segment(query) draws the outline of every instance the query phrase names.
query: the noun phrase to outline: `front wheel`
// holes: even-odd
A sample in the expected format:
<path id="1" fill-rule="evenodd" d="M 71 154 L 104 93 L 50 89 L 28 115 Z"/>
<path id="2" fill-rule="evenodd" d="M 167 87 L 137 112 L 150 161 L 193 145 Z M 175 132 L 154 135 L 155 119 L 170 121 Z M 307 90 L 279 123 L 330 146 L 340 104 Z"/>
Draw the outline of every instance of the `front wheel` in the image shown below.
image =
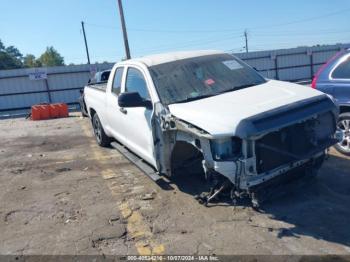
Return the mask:
<path id="1" fill-rule="evenodd" d="M 344 132 L 344 139 L 333 147 L 339 152 L 348 156 L 350 156 L 350 113 L 341 113 L 338 119 L 337 127 Z"/>
<path id="2" fill-rule="evenodd" d="M 93 117 L 92 123 L 95 136 L 97 143 L 102 147 L 109 147 L 110 145 L 111 140 L 105 133 L 103 129 L 102 125 L 98 116 L 96 112 Z"/>

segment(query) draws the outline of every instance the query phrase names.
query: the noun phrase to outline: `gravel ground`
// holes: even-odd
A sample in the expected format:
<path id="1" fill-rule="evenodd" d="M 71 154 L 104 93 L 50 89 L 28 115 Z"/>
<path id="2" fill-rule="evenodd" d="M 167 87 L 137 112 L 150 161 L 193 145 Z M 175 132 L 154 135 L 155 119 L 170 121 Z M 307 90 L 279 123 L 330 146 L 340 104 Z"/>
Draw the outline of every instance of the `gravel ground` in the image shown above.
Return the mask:
<path id="1" fill-rule="evenodd" d="M 141 254 L 214 254 L 218 255 L 231 254 L 350 254 L 350 159 L 331 151 L 330 157 L 325 163 L 316 179 L 305 183 L 293 183 L 288 186 L 288 194 L 275 198 L 264 206 L 262 212 L 255 211 L 248 205 L 232 206 L 222 203 L 207 207 L 200 205 L 192 196 L 201 189 L 191 177 L 178 181 L 169 181 L 159 186 L 150 180 L 116 151 L 112 149 L 102 149 L 97 146 L 92 135 L 89 120 L 74 116 L 69 118 L 36 122 L 22 119 L 0 120 L 0 202 L 0 254 L 70 255 L 87 254 L 110 254 L 114 255 Z"/>

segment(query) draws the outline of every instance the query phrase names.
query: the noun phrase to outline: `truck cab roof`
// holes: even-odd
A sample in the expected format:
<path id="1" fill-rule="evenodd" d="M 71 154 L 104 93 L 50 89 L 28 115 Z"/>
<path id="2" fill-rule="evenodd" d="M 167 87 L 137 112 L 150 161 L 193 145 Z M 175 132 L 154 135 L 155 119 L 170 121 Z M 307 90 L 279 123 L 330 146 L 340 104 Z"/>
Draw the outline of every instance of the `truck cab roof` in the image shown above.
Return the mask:
<path id="1" fill-rule="evenodd" d="M 151 55 L 138 58 L 134 58 L 124 61 L 125 63 L 136 62 L 140 62 L 144 64 L 149 67 L 161 64 L 175 61 L 189 58 L 203 56 L 216 54 L 220 54 L 224 53 L 223 51 L 215 50 L 199 50 L 195 51 L 183 51 L 166 53 L 158 54 Z"/>

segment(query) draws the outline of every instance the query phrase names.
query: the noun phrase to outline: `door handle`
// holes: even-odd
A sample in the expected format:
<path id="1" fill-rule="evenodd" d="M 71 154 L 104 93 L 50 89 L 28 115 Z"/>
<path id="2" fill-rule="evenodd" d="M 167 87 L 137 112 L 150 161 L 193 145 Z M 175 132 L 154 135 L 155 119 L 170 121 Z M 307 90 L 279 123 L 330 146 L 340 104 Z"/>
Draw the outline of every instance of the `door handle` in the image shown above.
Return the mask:
<path id="1" fill-rule="evenodd" d="M 127 114 L 127 110 L 126 109 L 121 107 L 119 110 L 120 110 L 120 112 L 124 113 L 122 114 Z"/>

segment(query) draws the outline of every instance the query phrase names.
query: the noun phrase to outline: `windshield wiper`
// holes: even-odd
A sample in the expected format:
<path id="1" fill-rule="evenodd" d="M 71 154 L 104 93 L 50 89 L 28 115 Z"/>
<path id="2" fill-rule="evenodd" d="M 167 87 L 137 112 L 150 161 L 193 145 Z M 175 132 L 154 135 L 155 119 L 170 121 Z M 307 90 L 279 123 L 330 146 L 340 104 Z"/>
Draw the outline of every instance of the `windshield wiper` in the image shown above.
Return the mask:
<path id="1" fill-rule="evenodd" d="M 232 88 L 221 92 L 210 94 L 202 95 L 194 97 L 187 97 L 186 99 L 174 102 L 173 104 L 182 103 L 190 102 L 193 101 L 201 99 L 210 97 L 219 95 L 221 94 L 230 92 L 249 87 L 256 85 L 254 84 L 246 84 L 248 85 L 244 85 Z"/>
<path id="2" fill-rule="evenodd" d="M 194 97 L 187 97 L 186 99 L 174 102 L 174 104 L 180 103 L 184 103 L 193 101 L 201 99 L 210 97 L 215 95 L 217 94 L 205 94 L 207 95 L 202 95 Z"/>
<path id="3" fill-rule="evenodd" d="M 215 95 L 219 95 L 221 94 L 230 92 L 240 90 L 238 89 L 242 89 L 250 87 L 256 85 L 254 84 L 246 84 L 248 85 L 244 85 L 232 88 L 218 93 Z"/>

